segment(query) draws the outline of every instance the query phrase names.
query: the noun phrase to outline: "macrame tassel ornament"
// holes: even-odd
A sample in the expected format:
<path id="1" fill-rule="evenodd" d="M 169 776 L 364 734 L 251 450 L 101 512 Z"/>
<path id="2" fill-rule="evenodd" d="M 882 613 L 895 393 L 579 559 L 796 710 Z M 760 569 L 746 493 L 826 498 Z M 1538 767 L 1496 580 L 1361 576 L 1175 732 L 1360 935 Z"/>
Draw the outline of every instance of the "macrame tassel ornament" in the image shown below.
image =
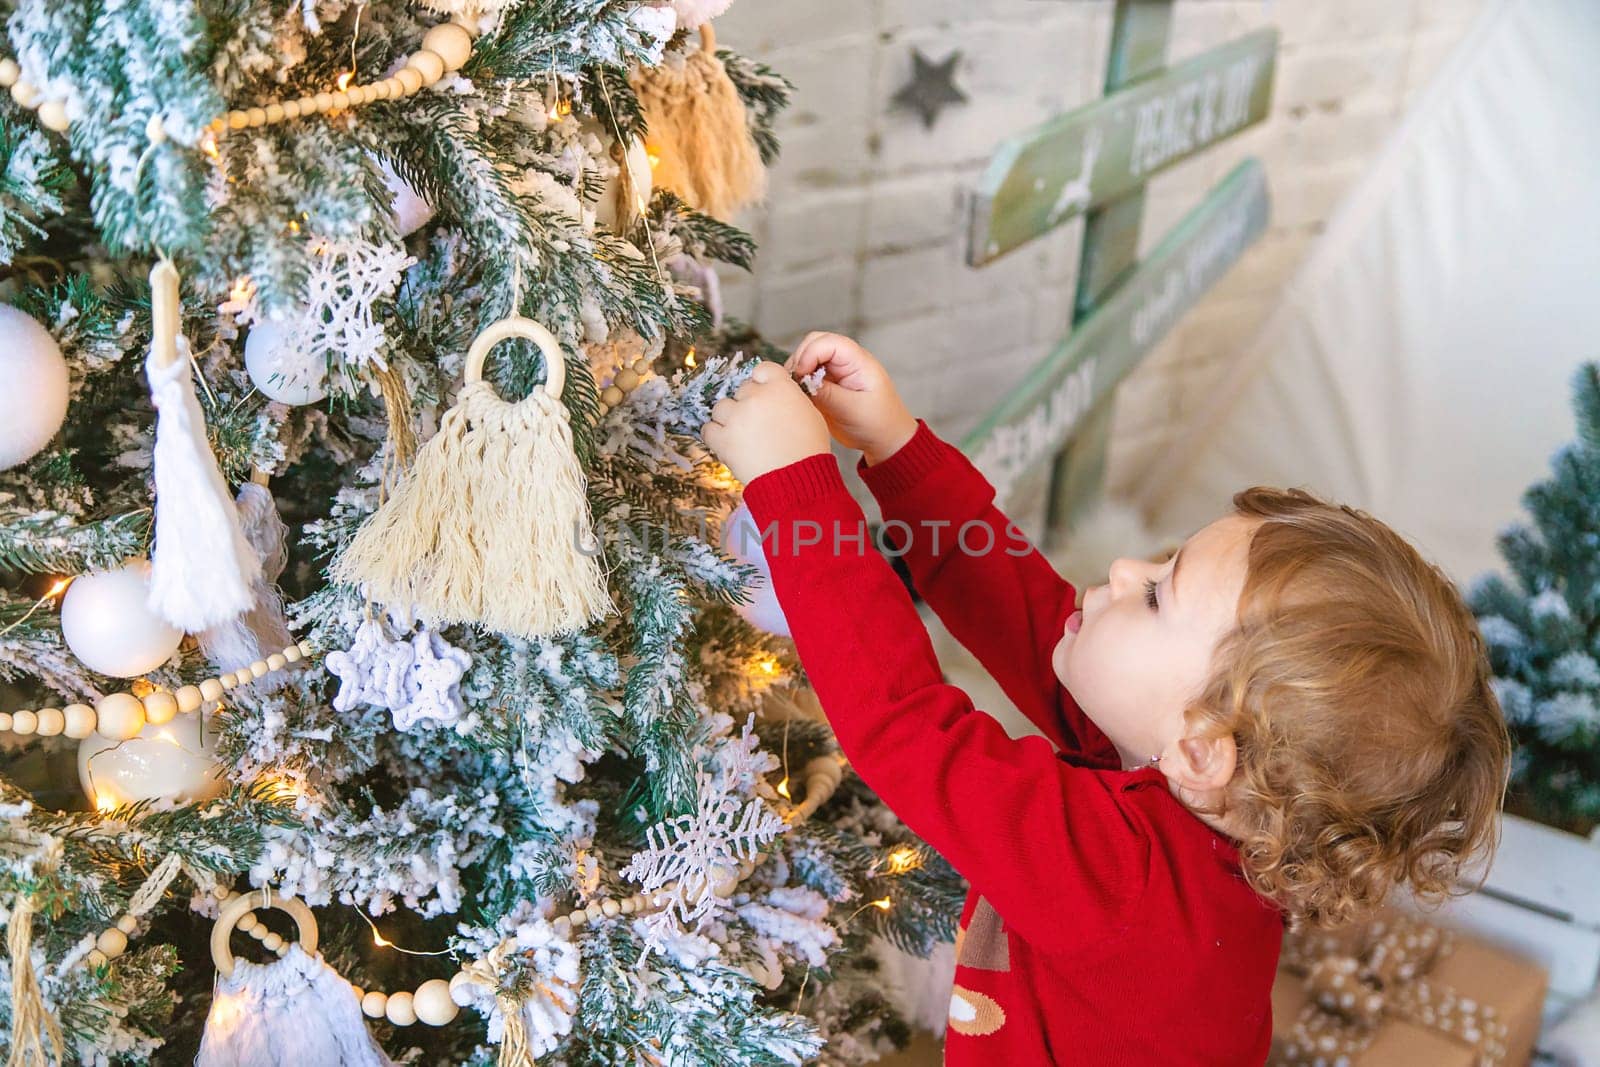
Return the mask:
<path id="1" fill-rule="evenodd" d="M 212 951 L 219 972 L 196 1063 L 196 1067 L 279 1067 L 290 1064 L 323 1067 L 393 1067 L 392 1062 L 372 1038 L 351 985 L 330 968 L 316 952 L 315 922 L 303 904 L 294 899 L 267 893 L 267 900 L 294 916 L 300 929 L 300 941 L 290 946 L 282 958 L 261 964 L 233 959 L 226 940 L 243 913 L 262 904 L 262 895 L 250 892 L 226 904 L 213 933 Z"/>
<path id="2" fill-rule="evenodd" d="M 251 606 L 251 585 L 260 574 L 260 561 L 240 529 L 238 513 L 206 437 L 204 418 L 195 394 L 187 342 L 179 334 L 179 278 L 171 262 L 163 258 L 152 271 L 152 343 L 146 370 L 158 416 L 153 458 L 155 477 L 155 540 L 148 606 L 172 625 L 194 633 L 234 617 Z"/>
<path id="3" fill-rule="evenodd" d="M 516 315 L 491 325 L 475 340 L 468 355 L 464 387 L 436 433 L 419 452 L 412 469 L 358 532 L 332 569 L 335 579 L 364 586 L 370 599 L 399 608 L 414 607 L 418 615 L 435 624 L 478 624 L 513 636 L 532 638 L 573 632 L 613 611 L 587 507 L 584 478 L 561 397 L 566 371 L 559 343 L 545 328 Z M 533 340 L 542 350 L 547 370 L 546 384 L 518 403 L 504 402 L 481 376 L 484 360 L 492 346 L 512 336 Z"/>
<path id="4" fill-rule="evenodd" d="M 764 198 L 767 175 L 748 123 L 745 107 L 722 61 L 716 55 L 714 32 L 709 21 L 700 26 L 701 48 L 683 56 L 669 53 L 660 66 L 637 68 L 630 80 L 645 115 L 650 145 L 659 160 L 654 171 L 654 184 L 673 190 L 697 211 L 728 221 L 740 210 Z"/>
<path id="5" fill-rule="evenodd" d="M 33 919 L 36 911 L 32 897 L 19 894 L 8 920 L 7 947 L 10 958 L 11 1009 L 10 1016 L 10 1052 L 6 1067 L 47 1067 L 53 1061 L 44 1044 L 47 1038 L 54 1055 L 54 1062 L 61 1062 L 63 1054 L 63 1037 L 59 1025 L 44 1004 L 32 957 Z"/>
<path id="6" fill-rule="evenodd" d="M 244 535 L 260 563 L 259 571 L 251 586 L 251 604 L 247 610 L 200 633 L 199 640 L 202 652 L 220 671 L 234 671 L 294 642 L 287 624 L 281 595 L 274 584 L 285 568 L 287 557 L 286 543 L 287 529 L 280 517 L 270 490 L 264 485 L 253 480 L 241 486 L 235 504 Z"/>

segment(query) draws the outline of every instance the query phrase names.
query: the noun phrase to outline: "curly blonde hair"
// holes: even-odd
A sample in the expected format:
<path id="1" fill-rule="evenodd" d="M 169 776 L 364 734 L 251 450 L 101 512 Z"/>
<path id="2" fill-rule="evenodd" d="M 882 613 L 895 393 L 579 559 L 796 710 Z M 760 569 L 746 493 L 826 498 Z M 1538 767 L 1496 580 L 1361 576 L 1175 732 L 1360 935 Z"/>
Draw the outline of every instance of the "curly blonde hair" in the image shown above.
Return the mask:
<path id="1" fill-rule="evenodd" d="M 1291 926 L 1335 924 L 1357 918 L 1379 905 L 1402 883 L 1423 899 L 1449 896 L 1474 860 L 1492 854 L 1509 769 L 1510 740 L 1491 685 L 1486 651 L 1474 618 L 1451 581 L 1395 532 L 1363 511 L 1326 502 L 1304 491 L 1254 487 L 1233 496 L 1236 513 L 1260 521 L 1252 536 L 1237 628 L 1219 644 L 1210 678 L 1189 719 L 1205 733 L 1233 735 L 1238 768 L 1227 790 L 1226 817 L 1239 838 L 1243 872 L 1253 888 L 1282 907 Z"/>

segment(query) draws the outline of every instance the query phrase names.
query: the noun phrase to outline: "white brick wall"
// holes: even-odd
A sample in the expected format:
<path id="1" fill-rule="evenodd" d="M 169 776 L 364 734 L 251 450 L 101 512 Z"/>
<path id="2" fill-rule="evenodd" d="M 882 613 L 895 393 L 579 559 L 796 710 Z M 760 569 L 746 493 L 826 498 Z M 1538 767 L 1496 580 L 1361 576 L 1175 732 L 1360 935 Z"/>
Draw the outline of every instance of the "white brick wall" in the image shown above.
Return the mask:
<path id="1" fill-rule="evenodd" d="M 890 368 L 912 408 L 949 438 L 964 434 L 1067 330 L 1082 230 L 1078 221 L 980 270 L 965 267 L 959 201 L 1001 138 L 1100 96 L 1109 44 L 1112 0 L 739 0 L 717 26 L 727 44 L 762 59 L 797 82 L 798 94 L 780 129 L 784 155 L 773 172 L 768 206 L 741 219 L 763 245 L 756 275 L 726 278 L 729 308 L 783 345 L 813 328 L 857 334 Z M 1138 486 L 1221 378 L 1340 199 L 1478 11 L 1483 0 L 1178 0 L 1168 58 L 1181 61 L 1264 25 L 1276 25 L 1282 37 L 1272 115 L 1267 122 L 1151 181 L 1141 244 L 1147 250 L 1241 158 L 1257 154 L 1265 164 L 1273 199 L 1272 227 L 1223 282 L 1142 365 L 1120 392 L 1108 476 L 1110 492 L 1136 499 Z M 930 132 L 913 112 L 890 109 L 891 96 L 909 78 L 913 45 L 937 61 L 960 48 L 957 83 L 971 101 L 948 109 Z"/>

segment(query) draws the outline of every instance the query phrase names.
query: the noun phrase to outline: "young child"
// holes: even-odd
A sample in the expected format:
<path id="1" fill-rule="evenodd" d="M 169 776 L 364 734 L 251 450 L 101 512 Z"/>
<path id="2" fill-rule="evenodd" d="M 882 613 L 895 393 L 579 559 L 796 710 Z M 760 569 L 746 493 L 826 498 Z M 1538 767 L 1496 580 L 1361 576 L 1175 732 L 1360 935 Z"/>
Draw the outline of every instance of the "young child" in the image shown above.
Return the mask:
<path id="1" fill-rule="evenodd" d="M 1233 513 L 1201 529 L 1166 563 L 1118 559 L 1106 584 L 1077 593 L 994 505 L 994 490 L 968 460 L 909 414 L 880 363 L 846 337 L 811 334 L 783 367 L 768 363 L 712 411 L 703 439 L 742 482 L 801 661 L 844 751 L 869 787 L 972 883 L 960 925 L 946 1064 L 1244 1065 L 1264 1062 L 1271 1037 L 1270 993 L 1284 925 L 1356 918 L 1403 885 L 1425 897 L 1446 893 L 1467 861 L 1491 848 L 1510 750 L 1475 621 L 1446 577 L 1392 531 L 1366 514 L 1297 492 L 1254 488 L 1235 495 Z M 864 453 L 857 465 L 923 597 L 1046 737 L 1012 738 L 943 680 L 931 644 L 904 588 L 875 547 L 829 449 L 829 436 Z M 812 398 L 791 379 L 821 367 L 825 378 Z"/>

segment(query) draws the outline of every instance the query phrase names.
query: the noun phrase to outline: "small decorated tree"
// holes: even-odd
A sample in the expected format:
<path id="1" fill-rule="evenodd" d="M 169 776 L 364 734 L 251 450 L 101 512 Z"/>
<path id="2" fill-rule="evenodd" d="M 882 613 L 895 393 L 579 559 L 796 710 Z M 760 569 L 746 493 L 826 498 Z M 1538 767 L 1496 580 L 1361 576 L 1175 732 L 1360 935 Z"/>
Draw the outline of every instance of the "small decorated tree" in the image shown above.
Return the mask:
<path id="1" fill-rule="evenodd" d="M 1533 524 L 1512 524 L 1497 540 L 1512 575 L 1486 575 L 1475 584 L 1468 597 L 1489 648 L 1496 677 L 1494 685 L 1515 742 L 1511 806 L 1546 822 L 1585 834 L 1600 822 L 1600 368 L 1591 362 L 1578 370 L 1573 386 L 1578 438 L 1552 456 L 1550 478 L 1531 486 L 1522 498 Z"/>

